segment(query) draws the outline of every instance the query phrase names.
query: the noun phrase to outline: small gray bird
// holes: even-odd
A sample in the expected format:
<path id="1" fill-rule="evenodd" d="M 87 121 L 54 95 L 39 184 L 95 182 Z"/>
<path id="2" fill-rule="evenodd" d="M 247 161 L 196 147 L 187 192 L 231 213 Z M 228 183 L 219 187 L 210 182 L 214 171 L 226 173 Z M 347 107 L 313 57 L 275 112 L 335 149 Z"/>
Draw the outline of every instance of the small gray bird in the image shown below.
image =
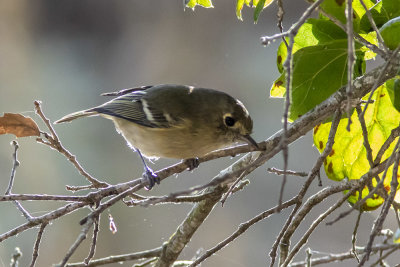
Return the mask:
<path id="1" fill-rule="evenodd" d="M 212 151 L 226 147 L 238 142 L 245 142 L 258 150 L 257 144 L 250 135 L 253 127 L 253 122 L 247 110 L 240 101 L 223 92 L 211 89 L 199 88 L 188 86 L 164 84 L 166 85 L 148 86 L 122 90 L 118 92 L 105 94 L 106 95 L 119 96 L 114 99 L 99 106 L 69 114 L 54 123 L 70 122 L 76 118 L 99 115 L 113 121 L 117 130 L 125 139 L 130 147 L 137 151 L 143 162 L 145 170 L 144 176 L 148 179 L 147 189 L 151 189 L 155 182 L 159 183 L 159 179 L 147 165 L 142 155 L 149 158 L 156 157 L 182 159 L 192 162 L 193 167 L 197 167 L 198 163 L 196 159 Z"/>

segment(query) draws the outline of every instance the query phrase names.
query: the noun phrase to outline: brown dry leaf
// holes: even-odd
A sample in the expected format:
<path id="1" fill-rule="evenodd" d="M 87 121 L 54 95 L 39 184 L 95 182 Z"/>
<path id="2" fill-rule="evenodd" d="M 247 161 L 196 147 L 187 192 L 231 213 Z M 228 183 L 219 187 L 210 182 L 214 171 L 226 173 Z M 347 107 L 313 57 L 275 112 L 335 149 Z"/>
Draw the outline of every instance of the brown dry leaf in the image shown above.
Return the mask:
<path id="1" fill-rule="evenodd" d="M 39 136 L 40 132 L 37 125 L 30 117 L 26 117 L 20 114 L 10 113 L 4 113 L 4 117 L 0 117 L 0 134 L 13 134 L 17 137 Z"/>

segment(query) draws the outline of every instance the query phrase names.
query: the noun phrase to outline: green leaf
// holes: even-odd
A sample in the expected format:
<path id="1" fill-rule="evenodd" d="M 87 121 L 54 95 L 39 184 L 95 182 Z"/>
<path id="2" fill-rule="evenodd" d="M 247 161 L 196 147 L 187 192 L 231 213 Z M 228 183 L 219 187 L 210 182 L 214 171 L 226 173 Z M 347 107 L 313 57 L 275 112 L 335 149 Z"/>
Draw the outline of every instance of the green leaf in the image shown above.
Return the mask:
<path id="1" fill-rule="evenodd" d="M 268 6 L 274 1 L 272 0 L 253 0 L 253 6 L 255 6 L 254 15 L 254 22 L 257 23 L 259 17 L 262 10 Z"/>
<path id="2" fill-rule="evenodd" d="M 259 0 L 257 4 L 256 5 L 254 12 L 254 22 L 257 23 L 259 16 L 264 7 L 264 3 L 265 5 L 266 0 Z"/>
<path id="3" fill-rule="evenodd" d="M 277 67 L 280 73 L 284 73 L 284 69 L 283 64 L 286 59 L 287 55 L 287 50 L 286 46 L 284 42 L 281 42 L 280 46 L 278 47 L 277 54 Z M 292 51 L 292 55 L 293 54 L 303 47 L 295 42 L 293 45 Z M 287 37 L 287 42 L 289 42 L 289 40 Z"/>
<path id="4" fill-rule="evenodd" d="M 351 179 L 359 179 L 363 174 L 367 173 L 370 168 L 366 155 L 366 150 L 363 144 L 363 137 L 361 127 L 356 110 L 351 117 L 352 121 L 350 133 L 346 129 L 348 120 L 345 118 L 340 121 L 336 134 L 335 141 L 331 152 L 324 162 L 324 169 L 329 179 L 339 181 L 345 178 Z M 368 138 L 372 151 L 373 158 L 375 158 L 382 145 L 391 133 L 392 129 L 396 128 L 399 124 L 400 120 L 400 113 L 395 109 L 391 103 L 386 84 L 384 84 L 376 90 L 372 97 L 374 103 L 369 104 L 368 108 L 365 114 L 365 121 L 368 132 Z M 321 153 L 325 147 L 332 122 L 328 122 L 315 127 L 314 132 L 314 144 Z M 383 203 L 383 199 L 377 196 L 367 200 L 362 210 L 371 210 L 376 208 Z M 384 183 L 384 188 L 390 192 L 390 184 L 392 177 L 392 171 L 393 165 L 388 170 Z M 395 140 L 384 155 L 381 161 L 383 161 L 391 155 L 396 142 Z M 353 205 L 358 199 L 358 192 L 347 199 Z M 362 190 L 362 197 L 367 196 L 369 192 L 367 187 Z M 369 95 L 366 95 L 363 99 L 368 99 Z M 372 185 L 377 185 L 374 179 Z"/>
<path id="5" fill-rule="evenodd" d="M 400 80 L 397 78 L 393 79 L 391 79 L 386 82 L 387 88 L 390 98 L 392 104 L 397 111 L 400 111 Z"/>
<path id="6" fill-rule="evenodd" d="M 400 16 L 400 0 L 382 0 L 378 2 L 370 9 L 370 11 L 372 16 L 378 28 L 391 19 Z M 372 27 L 366 14 L 364 14 L 360 22 L 360 29 L 365 32 L 369 32 L 372 31 Z"/>
<path id="7" fill-rule="evenodd" d="M 210 0 L 185 0 L 185 7 L 188 7 L 194 9 L 197 5 L 201 6 L 205 8 L 213 8 L 212 1 Z"/>
<path id="8" fill-rule="evenodd" d="M 254 22 L 257 23 L 259 16 L 262 10 L 268 6 L 274 1 L 272 0 L 237 0 L 236 7 L 236 15 L 239 20 L 243 20 L 241 12 L 245 4 L 246 5 L 250 7 L 250 3 L 252 2 L 252 7 L 255 7 L 254 16 Z"/>
<path id="9" fill-rule="evenodd" d="M 242 11 L 244 5 L 250 6 L 250 2 L 253 0 L 237 0 L 236 9 L 236 15 L 239 20 L 243 20 L 241 11 Z"/>
<path id="10" fill-rule="evenodd" d="M 378 42 L 377 35 L 375 31 L 373 31 L 366 34 L 362 33 L 360 33 L 360 37 L 361 36 L 369 42 L 378 46 Z M 364 45 L 361 49 L 365 54 L 364 60 L 365 59 L 366 60 L 374 59 L 376 57 L 376 53 L 375 53 L 367 47 L 365 46 Z"/>
<path id="11" fill-rule="evenodd" d="M 380 32 L 385 43 L 389 49 L 394 50 L 400 45 L 400 16 L 390 20 L 383 25 L 380 30 Z"/>
<path id="12" fill-rule="evenodd" d="M 321 5 L 320 7 L 327 13 L 331 15 L 336 18 L 343 23 L 346 24 L 346 17 L 345 13 L 346 5 L 346 1 L 344 0 L 325 0 Z M 353 21 L 354 31 L 359 32 L 360 25 L 360 21 L 362 17 L 365 13 L 366 12 L 364 8 L 361 4 L 360 0 L 354 0 L 352 5 L 353 7 Z M 363 0 L 363 1 L 367 7 L 367 8 L 371 8 L 374 4 L 375 3 L 370 0 Z"/>
<path id="13" fill-rule="evenodd" d="M 301 48 L 325 43 L 340 39 L 346 39 L 347 37 L 346 33 L 339 27 L 332 22 L 327 20 L 320 19 L 316 19 L 312 18 L 307 20 L 300 28 L 297 34 L 294 38 L 293 54 L 294 53 Z M 282 41 L 278 49 L 277 60 L 277 65 L 278 69 L 282 74 L 283 70 L 283 62 L 285 61 L 287 54 L 286 44 Z M 286 40 L 289 41 L 288 37 Z"/>
<path id="14" fill-rule="evenodd" d="M 347 40 L 338 40 L 318 45 L 305 47 L 298 50 L 293 56 L 293 76 L 291 96 L 291 102 L 289 118 L 292 122 L 313 108 L 329 97 L 334 92 L 347 83 Z M 356 55 L 357 59 L 354 72 L 355 77 L 361 75 L 363 71 L 362 69 L 364 65 L 363 54 L 360 49 L 361 45 L 356 42 Z M 285 87 L 286 80 L 283 75 L 274 83 L 270 93 L 276 97 L 280 96 Z M 283 84 L 279 84 L 279 88 L 275 88 L 278 81 Z"/>

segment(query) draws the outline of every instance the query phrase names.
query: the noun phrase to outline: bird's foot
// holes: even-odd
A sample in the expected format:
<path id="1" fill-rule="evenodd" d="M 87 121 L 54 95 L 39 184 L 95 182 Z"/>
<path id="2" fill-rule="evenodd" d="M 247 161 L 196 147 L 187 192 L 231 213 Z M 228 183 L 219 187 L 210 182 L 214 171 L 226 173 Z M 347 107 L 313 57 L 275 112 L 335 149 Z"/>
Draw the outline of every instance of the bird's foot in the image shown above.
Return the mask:
<path id="1" fill-rule="evenodd" d="M 200 163 L 199 158 L 195 157 L 197 158 L 192 158 L 183 160 L 183 164 L 184 163 L 188 165 L 188 170 L 191 171 L 199 166 Z"/>
<path id="2" fill-rule="evenodd" d="M 147 190 L 151 190 L 156 183 L 159 184 L 160 184 L 160 179 L 150 168 L 146 168 L 145 171 L 142 176 L 145 180 L 146 185 L 143 187 Z"/>

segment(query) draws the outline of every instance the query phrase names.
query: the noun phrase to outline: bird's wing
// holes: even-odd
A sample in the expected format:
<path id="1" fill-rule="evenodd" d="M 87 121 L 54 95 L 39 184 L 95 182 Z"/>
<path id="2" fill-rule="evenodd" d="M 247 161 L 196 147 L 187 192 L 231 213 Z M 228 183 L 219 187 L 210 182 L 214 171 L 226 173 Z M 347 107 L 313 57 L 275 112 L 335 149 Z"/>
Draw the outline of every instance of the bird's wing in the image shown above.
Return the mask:
<path id="1" fill-rule="evenodd" d="M 145 98 L 146 94 L 146 90 L 139 90 L 129 93 L 125 94 L 114 99 L 100 106 L 94 108 L 88 111 L 95 111 L 99 113 L 108 115 L 124 119 L 143 126 L 154 128 L 168 128 L 172 126 L 170 117 L 167 118 L 159 108 L 151 106 Z"/>

